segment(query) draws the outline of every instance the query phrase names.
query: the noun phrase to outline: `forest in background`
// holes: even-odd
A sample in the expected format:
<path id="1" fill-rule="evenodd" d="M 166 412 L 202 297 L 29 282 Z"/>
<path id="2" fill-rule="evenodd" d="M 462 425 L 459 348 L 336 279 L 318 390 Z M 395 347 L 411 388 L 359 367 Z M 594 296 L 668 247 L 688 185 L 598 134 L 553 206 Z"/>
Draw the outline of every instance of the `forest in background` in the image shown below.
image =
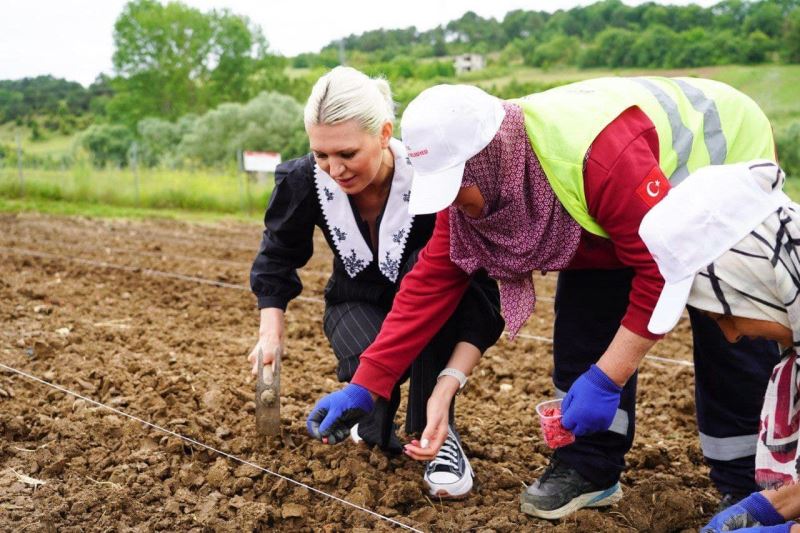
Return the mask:
<path id="1" fill-rule="evenodd" d="M 120 169 L 132 165 L 173 170 L 228 169 L 236 165 L 237 150 L 278 151 L 286 160 L 308 151 L 302 123 L 302 105 L 317 77 L 342 62 L 391 81 L 399 115 L 406 104 L 422 90 L 436 83 L 473 83 L 504 99 L 520 96 L 572 81 L 600 75 L 637 74 L 654 69 L 686 70 L 693 76 L 699 67 L 743 66 L 755 69 L 748 76 L 770 76 L 776 89 L 759 102 L 774 122 L 783 163 L 790 175 L 800 173 L 800 103 L 786 95 L 796 89 L 800 71 L 791 64 L 800 64 L 800 0 L 722 1 L 711 7 L 644 4 L 634 7 L 612 0 L 555 12 L 515 10 L 499 20 L 466 12 L 462 17 L 424 32 L 414 28 L 373 30 L 332 42 L 317 52 L 285 57 L 273 53 L 259 25 L 227 9 L 202 11 L 176 1 L 133 0 L 124 6 L 114 26 L 113 74 L 100 74 L 90 87 L 50 76 L 0 81 L 0 167 L 13 168 L 20 162 L 26 167 L 53 170 L 90 166 Z M 452 57 L 464 53 L 481 53 L 488 59 L 484 70 L 457 76 Z M 727 69 L 717 77 L 747 92 L 750 79 L 725 79 Z"/>

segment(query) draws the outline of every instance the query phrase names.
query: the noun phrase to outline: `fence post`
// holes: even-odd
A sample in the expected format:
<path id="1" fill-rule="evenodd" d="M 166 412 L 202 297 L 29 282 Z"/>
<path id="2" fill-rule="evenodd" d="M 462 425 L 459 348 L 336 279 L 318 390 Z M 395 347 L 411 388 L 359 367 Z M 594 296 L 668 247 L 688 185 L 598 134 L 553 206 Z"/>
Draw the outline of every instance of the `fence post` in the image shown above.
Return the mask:
<path id="1" fill-rule="evenodd" d="M 137 159 L 138 153 L 138 144 L 134 141 L 131 148 L 131 165 L 133 172 L 134 177 L 135 199 L 135 203 L 138 208 L 140 205 L 140 188 Z"/>
<path id="2" fill-rule="evenodd" d="M 245 189 L 246 211 L 249 216 L 251 213 L 251 205 L 250 180 L 250 172 L 243 172 L 243 177 L 244 175 Z"/>
<path id="3" fill-rule="evenodd" d="M 21 142 L 21 136 L 18 130 L 16 133 L 17 147 L 18 179 L 19 177 L 20 191 L 20 196 L 24 196 L 25 192 L 25 186 L 23 173 L 22 158 L 23 156 Z"/>
<path id="4" fill-rule="evenodd" d="M 245 201 L 244 182 L 245 176 L 243 160 L 243 153 L 242 149 L 237 149 L 237 175 L 239 178 L 240 208 L 241 212 L 245 212 Z"/>

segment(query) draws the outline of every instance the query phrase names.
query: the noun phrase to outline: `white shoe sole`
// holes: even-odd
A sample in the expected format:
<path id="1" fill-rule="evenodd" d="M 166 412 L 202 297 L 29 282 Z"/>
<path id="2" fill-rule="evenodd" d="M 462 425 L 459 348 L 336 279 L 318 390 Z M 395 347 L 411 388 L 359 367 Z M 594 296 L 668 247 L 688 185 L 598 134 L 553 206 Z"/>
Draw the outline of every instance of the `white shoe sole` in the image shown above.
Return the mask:
<path id="1" fill-rule="evenodd" d="M 562 518 L 573 513 L 582 508 L 588 508 L 608 506 L 616 503 L 621 500 L 623 495 L 622 488 L 618 482 L 617 484 L 605 490 L 583 494 L 575 498 L 562 507 L 548 511 L 539 509 L 535 507 L 531 503 L 521 502 L 521 511 L 526 514 L 546 519 L 553 520 Z"/>
<path id="2" fill-rule="evenodd" d="M 358 424 L 356 424 L 351 427 L 350 431 L 350 435 L 351 439 L 354 443 L 359 444 L 363 442 L 363 440 L 358 434 Z"/>
<path id="3" fill-rule="evenodd" d="M 465 476 L 455 483 L 445 484 L 439 484 L 431 482 L 427 479 L 423 480 L 428 487 L 428 491 L 431 496 L 442 499 L 458 499 L 466 497 L 473 487 L 473 479 L 474 475 L 470 465 L 467 463 L 467 471 Z"/>

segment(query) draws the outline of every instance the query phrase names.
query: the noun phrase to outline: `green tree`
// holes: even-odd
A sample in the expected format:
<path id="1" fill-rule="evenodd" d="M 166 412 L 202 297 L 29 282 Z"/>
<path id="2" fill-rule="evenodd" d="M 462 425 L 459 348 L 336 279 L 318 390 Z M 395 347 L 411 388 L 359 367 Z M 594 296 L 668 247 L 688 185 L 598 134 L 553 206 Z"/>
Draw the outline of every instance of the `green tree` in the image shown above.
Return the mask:
<path id="1" fill-rule="evenodd" d="M 668 26 L 670 23 L 670 13 L 667 7 L 652 3 L 647 6 L 643 15 L 643 22 L 648 26 L 661 25 Z"/>
<path id="2" fill-rule="evenodd" d="M 172 119 L 204 105 L 201 93 L 202 84 L 208 80 L 214 31 L 210 18 L 198 10 L 176 2 L 163 5 L 155 0 L 134 0 L 126 5 L 114 26 L 114 45 L 113 64 L 121 78 L 115 79 L 116 101 L 112 105 L 113 114 L 127 114 L 127 122 L 135 122 L 147 115 L 161 116 Z"/>
<path id="3" fill-rule="evenodd" d="M 446 29 L 450 36 L 460 43 L 466 43 L 473 45 L 483 42 L 491 45 L 492 49 L 500 49 L 506 44 L 506 36 L 497 20 L 493 18 L 485 19 L 481 17 L 472 11 L 468 11 L 460 18 L 447 24 Z"/>
<path id="4" fill-rule="evenodd" d="M 678 8 L 674 15 L 674 17 L 672 29 L 679 32 L 683 32 L 695 28 L 707 29 L 712 27 L 712 11 L 697 5 L 692 4 L 690 5 Z"/>
<path id="5" fill-rule="evenodd" d="M 670 55 L 675 53 L 676 47 L 678 43 L 677 34 L 668 27 L 661 25 L 656 25 L 650 27 L 639 35 L 634 45 L 633 55 L 635 66 L 651 68 L 667 67 L 672 66 L 670 60 Z"/>
<path id="6" fill-rule="evenodd" d="M 0 80 L 0 123 L 37 115 L 46 115 L 59 116 L 65 112 L 77 115 L 87 113 L 89 108 L 90 92 L 79 83 L 53 77 L 49 75 L 45 75 L 32 78 L 24 78 L 20 80 Z"/>
<path id="7" fill-rule="evenodd" d="M 756 64 L 765 62 L 769 53 L 775 49 L 775 43 L 771 38 L 763 32 L 756 30 L 749 34 L 746 41 L 742 60 L 743 63 L 752 64 Z"/>
<path id="8" fill-rule="evenodd" d="M 580 48 L 580 42 L 577 38 L 564 35 L 558 35 L 550 40 L 539 45 L 534 48 L 532 54 L 523 57 L 526 64 L 537 67 L 548 68 L 558 65 L 562 65 L 575 64 Z"/>
<path id="9" fill-rule="evenodd" d="M 749 46 L 747 37 L 730 30 L 724 30 L 711 34 L 710 43 L 714 51 L 714 64 L 746 63 Z"/>
<path id="10" fill-rule="evenodd" d="M 672 60 L 675 65 L 690 67 L 709 65 L 716 63 L 716 51 L 712 41 L 706 31 L 702 28 L 695 28 L 681 33 L 676 37 L 682 42 L 678 48 L 672 55 Z"/>
<path id="11" fill-rule="evenodd" d="M 435 57 L 441 57 L 446 56 L 448 53 L 443 31 L 440 26 L 436 31 L 432 47 L 432 55 Z"/>
<path id="12" fill-rule="evenodd" d="M 784 14 L 780 5 L 770 2 L 763 1 L 752 3 L 744 20 L 742 30 L 748 34 L 758 31 L 771 38 L 777 37 L 780 33 L 784 18 Z"/>
<path id="13" fill-rule="evenodd" d="M 521 47 L 522 43 L 520 39 L 516 39 L 508 44 L 501 52 L 498 59 L 500 64 L 505 66 L 506 65 L 517 64 L 522 62 L 522 56 Z"/>
<path id="14" fill-rule="evenodd" d="M 505 34 L 506 41 L 510 42 L 516 39 L 525 39 L 538 33 L 544 28 L 547 18 L 547 14 L 538 12 L 519 10 L 514 10 L 507 13 L 500 26 Z"/>
<path id="15" fill-rule="evenodd" d="M 188 112 L 204 111 L 219 102 L 246 100 L 248 96 L 247 79 L 267 55 L 267 44 L 259 28 L 245 18 L 236 15 L 227 10 L 204 12 L 177 2 L 162 4 L 156 0 L 133 0 L 126 5 L 114 26 L 114 44 L 113 65 L 119 77 L 112 84 L 115 94 L 108 107 L 112 119 L 132 126 L 145 116 L 158 116 L 168 119 L 174 119 Z"/>
<path id="16" fill-rule="evenodd" d="M 226 9 L 213 15 L 214 38 L 211 52 L 212 62 L 217 64 L 210 72 L 208 83 L 208 105 L 213 106 L 223 102 L 242 101 L 252 96 L 247 85 L 250 73 L 262 68 L 274 70 L 276 75 L 282 75 L 286 62 L 284 58 L 276 58 L 267 53 L 267 42 L 260 28 L 251 24 L 247 18 L 234 15 Z M 255 54 L 250 54 L 255 47 Z"/>
<path id="17" fill-rule="evenodd" d="M 712 20 L 715 28 L 731 30 L 739 30 L 742 26 L 748 13 L 748 4 L 742 0 L 723 0 L 712 7 L 711 10 L 714 16 Z"/>
<path id="18" fill-rule="evenodd" d="M 632 66 L 634 59 L 630 56 L 637 38 L 637 33 L 628 30 L 615 28 L 609 28 L 598 34 L 596 41 L 597 51 L 600 61 L 594 66 L 625 67 Z"/>
<path id="19" fill-rule="evenodd" d="M 789 15 L 785 23 L 782 35 L 781 55 L 785 61 L 793 63 L 800 63 L 800 8 L 795 8 Z"/>
<path id="20" fill-rule="evenodd" d="M 0 87 L 0 123 L 14 120 L 22 117 L 26 114 L 25 111 L 24 94 L 21 92 L 16 90 L 4 89 Z"/>

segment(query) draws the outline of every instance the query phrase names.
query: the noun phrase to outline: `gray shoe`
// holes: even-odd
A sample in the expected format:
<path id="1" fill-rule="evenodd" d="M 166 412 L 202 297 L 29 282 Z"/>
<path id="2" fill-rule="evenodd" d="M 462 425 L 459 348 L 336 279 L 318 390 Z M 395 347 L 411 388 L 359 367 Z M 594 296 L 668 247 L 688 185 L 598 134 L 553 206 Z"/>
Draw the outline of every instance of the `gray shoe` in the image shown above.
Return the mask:
<path id="1" fill-rule="evenodd" d="M 521 494 L 521 511 L 532 516 L 548 519 L 559 519 L 585 507 L 598 507 L 607 506 L 617 502 L 622 498 L 622 488 L 618 482 L 607 488 L 598 487 L 581 476 L 575 469 L 553 457 L 550 464 L 541 476 Z"/>

